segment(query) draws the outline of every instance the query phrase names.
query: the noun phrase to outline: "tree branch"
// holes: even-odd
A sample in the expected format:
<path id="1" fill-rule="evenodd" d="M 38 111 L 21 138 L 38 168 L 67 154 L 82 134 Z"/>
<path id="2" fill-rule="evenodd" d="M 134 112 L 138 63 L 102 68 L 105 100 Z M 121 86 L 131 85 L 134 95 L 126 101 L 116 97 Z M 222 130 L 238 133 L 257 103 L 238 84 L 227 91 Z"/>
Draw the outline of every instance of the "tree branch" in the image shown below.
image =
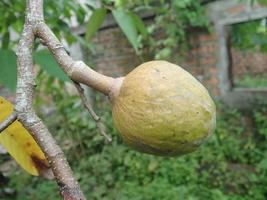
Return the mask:
<path id="1" fill-rule="evenodd" d="M 0 133 L 4 132 L 2 131 L 4 130 L 10 125 L 17 120 L 17 114 L 16 112 L 12 112 L 0 125 Z"/>
<path id="2" fill-rule="evenodd" d="M 48 48 L 64 72 L 73 80 L 77 82 L 82 83 L 95 89 L 105 94 L 105 95 L 109 95 L 110 90 L 113 84 L 115 79 L 111 77 L 105 76 L 93 70 L 82 61 L 74 61 L 67 53 L 63 46 L 48 26 L 43 22 L 37 24 L 35 30 L 37 35 Z"/>
<path id="3" fill-rule="evenodd" d="M 27 3 L 25 23 L 19 44 L 17 50 L 18 79 L 17 85 L 15 110 L 18 114 L 18 118 L 24 126 L 31 134 L 45 154 L 49 162 L 60 190 L 63 199 L 68 200 L 86 200 L 77 182 L 75 181 L 74 176 L 64 155 L 64 154 L 48 130 L 43 123 L 34 112 L 32 104 L 34 95 L 34 85 L 35 87 L 34 79 L 32 53 L 35 38 L 34 31 L 35 27 L 40 23 L 43 23 L 43 0 L 28 0 Z"/>
<path id="4" fill-rule="evenodd" d="M 74 81 L 74 84 L 77 89 L 84 106 L 88 111 L 94 120 L 100 132 L 100 134 L 106 138 L 108 142 L 112 142 L 112 139 L 106 134 L 104 125 L 103 124 L 101 121 L 101 119 L 94 111 L 91 105 L 88 101 L 84 93 L 84 91 L 80 84 Z"/>
<path id="5" fill-rule="evenodd" d="M 36 36 L 42 40 L 42 44 L 47 46 L 50 51 L 61 68 L 69 77 L 69 78 L 73 80 L 82 100 L 83 104 L 95 121 L 101 135 L 102 135 L 106 138 L 109 143 L 113 140 L 105 133 L 105 128 L 99 117 L 97 116 L 92 107 L 87 101 L 85 96 L 83 93 L 83 89 L 80 87 L 79 82 L 98 90 L 108 96 L 112 87 L 114 83 L 115 79 L 111 77 L 105 76 L 93 70 L 82 61 L 75 61 L 70 57 L 65 49 L 58 39 L 51 30 L 44 22 L 39 22 L 36 26 L 34 30 L 36 31 Z"/>

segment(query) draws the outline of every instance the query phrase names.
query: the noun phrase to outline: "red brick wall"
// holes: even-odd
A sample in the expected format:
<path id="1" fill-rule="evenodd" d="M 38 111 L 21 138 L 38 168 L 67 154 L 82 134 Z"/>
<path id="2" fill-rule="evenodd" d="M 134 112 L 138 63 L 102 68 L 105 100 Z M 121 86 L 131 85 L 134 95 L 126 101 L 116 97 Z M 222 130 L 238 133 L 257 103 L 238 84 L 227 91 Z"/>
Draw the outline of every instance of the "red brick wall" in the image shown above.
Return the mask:
<path id="1" fill-rule="evenodd" d="M 184 68 L 201 81 L 212 94 L 216 96 L 219 95 L 219 91 L 218 64 L 218 39 L 215 33 L 211 33 L 195 32 L 190 40 L 191 46 L 190 50 L 188 52 L 184 53 L 175 52 L 173 57 L 169 60 Z M 96 65 L 98 71 L 104 74 L 116 77 L 125 75 L 135 67 L 142 63 L 142 62 L 135 53 L 132 47 L 124 35 L 118 27 L 114 27 L 100 31 L 94 41 L 96 48 L 96 52 L 93 56 L 93 59 Z M 262 74 L 267 72 L 267 54 L 258 52 L 248 52 L 246 53 L 236 49 L 231 48 L 230 52 L 232 60 L 232 71 L 234 78 L 239 78 L 246 74 L 255 75 Z"/>
<path id="2" fill-rule="evenodd" d="M 135 67 L 142 63 L 142 62 L 135 53 L 132 47 L 126 38 L 118 27 L 115 27 L 102 30 L 98 33 L 94 40 L 96 51 L 93 56 L 93 60 L 96 66 L 96 70 L 104 74 L 113 76 L 115 77 L 125 75 Z M 218 60 L 217 57 L 217 39 L 215 34 L 201 33 L 195 33 L 192 39 L 191 44 L 192 48 L 186 53 L 182 54 L 178 52 L 175 52 L 173 57 L 169 60 L 181 66 L 191 73 L 201 81 L 214 95 L 218 95 L 218 77 L 216 65 Z"/>
<path id="3" fill-rule="evenodd" d="M 219 83 L 217 66 L 218 58 L 218 50 L 217 52 L 218 47 L 217 36 L 213 33 L 195 32 L 191 40 L 191 49 L 181 57 L 185 58 L 183 62 L 173 61 L 179 65 L 180 65 L 201 81 L 213 95 L 219 95 L 219 90 L 218 85 Z M 179 53 L 177 56 L 180 57 Z"/>
<path id="4" fill-rule="evenodd" d="M 208 89 L 213 95 L 219 95 L 219 77 L 218 64 L 219 60 L 218 55 L 219 53 L 218 38 L 215 33 L 205 33 L 196 31 L 190 40 L 192 47 L 186 54 L 183 54 L 178 52 L 174 52 L 174 56 L 169 60 L 181 66 L 198 78 Z M 95 42 L 97 49 L 93 60 L 94 60 L 97 67 L 97 70 L 105 74 L 115 76 L 122 76 L 141 63 L 141 62 L 135 54 L 131 46 L 119 28 L 108 28 L 99 32 Z M 231 49 L 232 64 L 232 73 L 237 77 L 246 73 L 257 74 L 262 73 L 267 71 L 267 55 L 258 52 L 254 53 L 245 54 L 239 51 Z M 209 15 L 211 22 L 215 24 L 219 21 L 230 17 L 238 16 L 245 13 L 248 9 L 248 4 L 241 2 L 234 2 L 230 0 L 223 1 L 217 1 L 207 5 L 207 14 Z M 261 6 L 257 4 L 253 4 L 253 6 L 249 8 L 251 10 L 261 8 Z"/>
<path id="5" fill-rule="evenodd" d="M 141 63 L 140 59 L 136 55 L 132 47 L 119 28 L 115 27 L 116 28 L 112 28 L 101 30 L 94 39 L 95 51 L 93 55 L 93 61 L 96 66 L 96 70 L 106 75 L 117 77 L 119 76 L 123 76 Z"/>
<path id="6" fill-rule="evenodd" d="M 258 75 L 267 75 L 267 53 L 260 52 L 260 50 L 256 51 L 257 52 L 251 51 L 244 51 L 232 48 L 231 49 L 232 65 L 232 69 L 234 77 L 235 78 L 241 78 L 247 75 L 253 76 Z"/>

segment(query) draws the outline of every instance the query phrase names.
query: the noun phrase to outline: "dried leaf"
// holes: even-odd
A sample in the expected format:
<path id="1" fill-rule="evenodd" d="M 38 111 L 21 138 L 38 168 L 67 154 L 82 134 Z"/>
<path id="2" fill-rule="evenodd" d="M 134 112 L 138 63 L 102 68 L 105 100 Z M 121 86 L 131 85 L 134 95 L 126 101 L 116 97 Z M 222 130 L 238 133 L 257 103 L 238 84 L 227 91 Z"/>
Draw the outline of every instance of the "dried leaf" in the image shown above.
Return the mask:
<path id="1" fill-rule="evenodd" d="M 37 176 L 39 175 L 44 176 L 47 178 L 51 178 L 51 171 L 47 160 L 44 154 L 36 142 L 26 129 L 23 126 L 19 121 L 15 121 L 0 134 L 0 142 L 3 146 L 22 168 L 32 175 Z M 9 116 L 13 110 L 13 105 L 2 97 L 0 95 L 0 122 L 2 122 L 5 118 Z"/>

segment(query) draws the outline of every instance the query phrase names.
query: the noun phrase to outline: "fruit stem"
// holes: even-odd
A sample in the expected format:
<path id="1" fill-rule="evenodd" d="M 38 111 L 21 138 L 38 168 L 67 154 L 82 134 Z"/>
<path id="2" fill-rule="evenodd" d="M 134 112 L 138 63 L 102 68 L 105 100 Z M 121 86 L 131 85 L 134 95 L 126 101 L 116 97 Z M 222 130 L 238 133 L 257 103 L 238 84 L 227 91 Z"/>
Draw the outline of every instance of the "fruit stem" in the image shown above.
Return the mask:
<path id="1" fill-rule="evenodd" d="M 106 95 L 109 95 L 111 88 L 114 83 L 115 79 L 111 77 L 103 75 L 95 71 L 84 63 L 80 61 L 76 61 L 73 67 L 74 70 L 71 72 L 70 77 L 75 81 L 82 83 L 99 91 Z"/>
<path id="2" fill-rule="evenodd" d="M 79 83 L 83 83 L 107 95 L 109 94 L 109 91 L 113 83 L 114 78 L 103 75 L 95 71 L 88 66 L 83 62 L 74 60 L 70 57 L 61 43 L 48 26 L 43 22 L 38 22 L 35 27 L 35 34 L 42 40 L 44 44 L 46 44 L 48 48 L 63 71 L 74 81 Z"/>

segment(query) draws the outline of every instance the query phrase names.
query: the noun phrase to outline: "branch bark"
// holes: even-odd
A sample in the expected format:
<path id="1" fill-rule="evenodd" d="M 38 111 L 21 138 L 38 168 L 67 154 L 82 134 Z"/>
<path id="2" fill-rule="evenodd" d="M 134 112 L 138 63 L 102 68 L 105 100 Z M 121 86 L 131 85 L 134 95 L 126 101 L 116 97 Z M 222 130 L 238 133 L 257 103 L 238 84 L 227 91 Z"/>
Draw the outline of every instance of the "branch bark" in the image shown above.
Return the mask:
<path id="1" fill-rule="evenodd" d="M 44 45 L 46 45 L 64 72 L 73 80 L 85 107 L 96 122 L 97 126 L 104 137 L 105 137 L 110 141 L 112 140 L 106 134 L 100 119 L 95 113 L 85 97 L 82 89 L 79 83 L 82 83 L 95 89 L 109 96 L 112 102 L 112 97 L 116 92 L 114 88 L 121 84 L 123 78 L 116 79 L 102 75 L 93 70 L 81 61 L 74 61 L 68 54 L 60 42 L 51 30 L 45 23 L 43 13 L 43 0 L 27 0 L 25 21 L 21 37 L 17 49 L 17 61 L 18 71 L 17 80 L 16 103 L 14 112 L 2 123 L 0 125 L 0 132 L 6 128 L 17 119 L 22 123 L 25 128 L 29 131 L 40 147 L 46 156 L 58 185 L 62 197 L 66 200 L 84 200 L 86 199 L 77 182 L 75 179 L 73 174 L 64 154 L 40 118 L 36 114 L 33 108 L 33 103 L 35 83 L 35 77 L 33 67 L 33 58 L 32 56 L 34 43 L 36 38 L 40 39 Z"/>
<path id="2" fill-rule="evenodd" d="M 85 108 L 87 109 L 91 116 L 94 120 L 99 130 L 101 135 L 105 137 L 108 142 L 112 142 L 112 138 L 107 135 L 105 131 L 105 128 L 102 122 L 101 123 L 101 118 L 95 113 L 91 105 L 88 101 L 84 93 L 84 91 L 80 84 L 76 82 L 74 82 L 75 87 L 76 87 L 82 101 Z"/>
<path id="3" fill-rule="evenodd" d="M 45 154 L 51 167 L 60 190 L 60 193 L 65 200 L 85 200 L 85 197 L 76 181 L 69 165 L 62 151 L 48 130 L 43 123 L 41 119 L 39 119 L 34 110 L 32 104 L 34 96 L 34 90 L 35 84 L 34 79 L 32 54 L 35 38 L 35 34 L 37 31 L 40 24 L 44 25 L 43 8 L 43 0 L 28 0 L 27 2 L 25 22 L 20 41 L 18 45 L 17 52 L 18 78 L 16 97 L 16 104 L 15 109 L 18 118 L 27 130 L 30 132 Z M 67 55 L 61 49 L 53 46 L 53 52 L 59 52 L 58 59 L 59 60 L 69 66 L 69 62 L 65 63 L 64 60 Z M 46 41 L 49 47 L 54 42 Z M 68 57 L 68 62 L 72 60 Z M 71 67 L 67 68 L 71 70 Z"/>
<path id="4" fill-rule="evenodd" d="M 95 71 L 88 66 L 82 61 L 74 61 L 68 54 L 60 42 L 48 26 L 43 22 L 37 23 L 35 28 L 36 34 L 48 48 L 60 66 L 67 75 L 73 80 L 77 82 L 82 83 L 95 89 L 101 92 L 106 95 L 109 95 L 111 88 L 114 83 L 115 79 L 111 77 L 105 76 Z"/>
<path id="5" fill-rule="evenodd" d="M 8 116 L 0 125 L 0 132 L 1 134 L 3 130 L 4 130 L 10 125 L 14 122 L 15 122 L 17 118 L 17 114 L 16 112 L 12 112 L 11 115 Z"/>

